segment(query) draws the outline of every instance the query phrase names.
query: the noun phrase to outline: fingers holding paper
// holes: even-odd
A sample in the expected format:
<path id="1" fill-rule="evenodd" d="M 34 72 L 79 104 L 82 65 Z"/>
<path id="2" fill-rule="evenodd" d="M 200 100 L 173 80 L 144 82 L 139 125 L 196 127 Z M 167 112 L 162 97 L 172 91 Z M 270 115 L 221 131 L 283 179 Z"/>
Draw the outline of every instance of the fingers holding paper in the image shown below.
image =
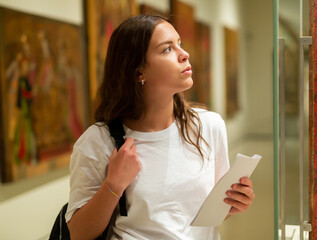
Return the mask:
<path id="1" fill-rule="evenodd" d="M 229 212 L 227 217 L 231 215 L 233 215 L 244 212 L 245 211 L 249 208 L 252 203 L 254 198 L 255 198 L 255 195 L 252 188 L 252 182 L 249 178 L 245 177 L 244 177 L 240 179 L 240 183 L 234 184 L 230 187 L 233 187 L 225 193 L 228 197 L 224 199 L 225 203 L 226 203 L 232 206 Z"/>

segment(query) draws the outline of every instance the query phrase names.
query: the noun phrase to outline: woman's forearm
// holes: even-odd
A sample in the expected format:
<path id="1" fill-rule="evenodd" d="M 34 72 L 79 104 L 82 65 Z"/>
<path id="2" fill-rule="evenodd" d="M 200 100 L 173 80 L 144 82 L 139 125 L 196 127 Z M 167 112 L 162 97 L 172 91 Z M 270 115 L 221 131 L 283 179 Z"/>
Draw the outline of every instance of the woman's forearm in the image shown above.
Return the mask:
<path id="1" fill-rule="evenodd" d="M 104 231 L 108 224 L 111 218 L 113 211 L 118 203 L 119 198 L 111 193 L 103 183 L 95 195 L 89 200 L 90 201 L 74 213 L 71 219 L 68 223 L 68 226 L 72 240 L 83 239 L 94 239 L 100 235 Z"/>

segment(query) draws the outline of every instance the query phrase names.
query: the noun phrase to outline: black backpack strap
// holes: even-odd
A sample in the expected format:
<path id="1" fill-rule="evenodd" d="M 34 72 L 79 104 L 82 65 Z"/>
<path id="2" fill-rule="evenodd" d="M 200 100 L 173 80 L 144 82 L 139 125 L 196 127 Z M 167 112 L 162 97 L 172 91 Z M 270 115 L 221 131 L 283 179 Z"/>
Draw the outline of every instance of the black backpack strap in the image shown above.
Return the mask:
<path id="1" fill-rule="evenodd" d="M 125 131 L 124 131 L 122 123 L 120 119 L 114 119 L 108 123 L 108 127 L 109 127 L 110 134 L 115 140 L 115 142 L 117 150 L 121 149 L 120 148 L 124 143 L 124 141 L 123 136 L 125 135 Z"/>
<path id="2" fill-rule="evenodd" d="M 118 151 L 120 148 L 124 143 L 123 135 L 124 137 L 125 133 L 125 130 L 124 132 L 122 121 L 119 119 L 114 119 L 108 123 L 109 131 L 110 131 L 110 135 L 115 139 L 115 144 Z M 121 216 L 127 216 L 126 199 L 125 191 L 124 191 L 119 201 L 120 213 Z"/>
<path id="3" fill-rule="evenodd" d="M 67 209 L 68 203 L 66 203 L 62 208 L 57 216 L 51 231 L 49 238 L 49 240 L 70 240 L 70 235 L 65 218 L 65 216 Z"/>

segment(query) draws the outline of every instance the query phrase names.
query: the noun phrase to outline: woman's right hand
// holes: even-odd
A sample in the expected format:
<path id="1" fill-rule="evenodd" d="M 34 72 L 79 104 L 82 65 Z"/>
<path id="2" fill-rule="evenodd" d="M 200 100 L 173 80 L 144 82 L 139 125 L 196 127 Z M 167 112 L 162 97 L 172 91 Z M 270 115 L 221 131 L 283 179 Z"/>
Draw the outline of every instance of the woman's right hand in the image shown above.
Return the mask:
<path id="1" fill-rule="evenodd" d="M 136 151 L 136 147 L 134 144 L 134 138 L 127 137 L 125 142 L 119 150 L 118 152 L 115 147 L 109 160 L 108 171 L 107 176 L 105 181 L 106 183 L 112 191 L 119 195 L 121 195 L 128 185 L 130 185 L 134 180 L 141 168 L 141 164 L 138 159 Z"/>

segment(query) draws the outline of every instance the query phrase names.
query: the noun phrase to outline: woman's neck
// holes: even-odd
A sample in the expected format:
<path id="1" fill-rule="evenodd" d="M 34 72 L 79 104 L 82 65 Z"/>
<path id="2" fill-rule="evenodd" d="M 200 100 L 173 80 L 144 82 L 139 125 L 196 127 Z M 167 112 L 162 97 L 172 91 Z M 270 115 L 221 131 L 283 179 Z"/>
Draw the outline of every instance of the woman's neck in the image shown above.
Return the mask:
<path id="1" fill-rule="evenodd" d="M 174 121 L 175 120 L 173 110 L 173 98 L 171 101 L 165 102 L 165 103 L 161 101 L 153 102 L 146 104 L 145 112 L 139 118 L 135 120 L 131 119 L 124 120 L 124 124 L 128 127 L 133 130 L 144 132 L 151 132 L 160 131 L 165 129 L 169 127 Z"/>

